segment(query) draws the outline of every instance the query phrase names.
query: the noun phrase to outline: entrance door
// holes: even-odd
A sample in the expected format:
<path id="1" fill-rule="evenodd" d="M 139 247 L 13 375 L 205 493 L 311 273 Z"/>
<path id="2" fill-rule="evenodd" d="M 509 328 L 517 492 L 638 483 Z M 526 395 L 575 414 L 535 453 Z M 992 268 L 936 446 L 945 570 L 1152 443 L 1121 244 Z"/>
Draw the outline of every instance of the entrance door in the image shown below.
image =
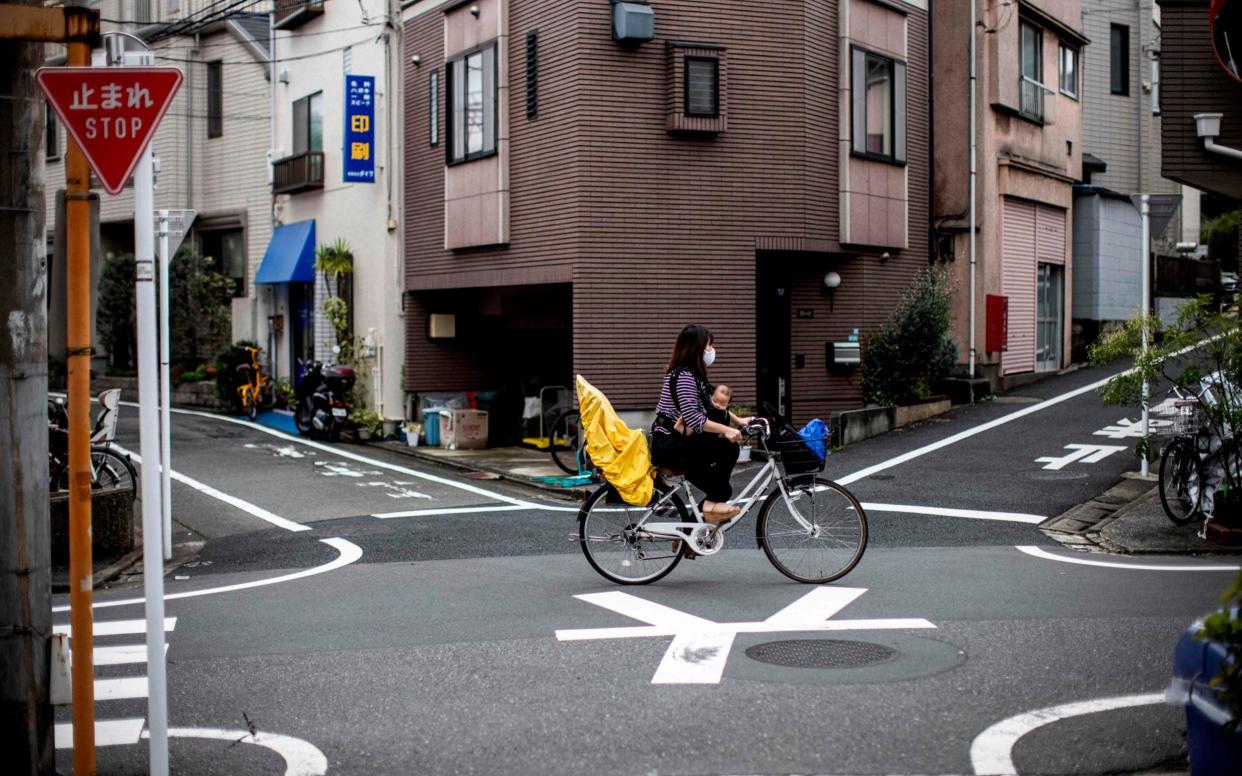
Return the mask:
<path id="1" fill-rule="evenodd" d="M 758 396 L 761 409 L 765 403 L 776 410 L 781 417 L 787 419 L 792 416 L 790 397 L 791 358 L 790 328 L 791 306 L 790 301 L 791 277 L 787 268 L 781 265 L 776 257 L 758 255 L 757 260 L 757 283 L 756 330 L 758 349 L 756 356 Z"/>
<path id="2" fill-rule="evenodd" d="M 312 283 L 288 283 L 289 309 L 291 321 L 290 332 L 290 373 L 300 380 L 303 371 L 299 364 L 300 361 L 307 362 L 314 359 L 314 288 Z"/>
<path id="3" fill-rule="evenodd" d="M 1063 309 L 1063 266 L 1039 262 L 1037 273 L 1037 325 L 1036 370 L 1058 370 L 1061 365 L 1061 340 Z"/>

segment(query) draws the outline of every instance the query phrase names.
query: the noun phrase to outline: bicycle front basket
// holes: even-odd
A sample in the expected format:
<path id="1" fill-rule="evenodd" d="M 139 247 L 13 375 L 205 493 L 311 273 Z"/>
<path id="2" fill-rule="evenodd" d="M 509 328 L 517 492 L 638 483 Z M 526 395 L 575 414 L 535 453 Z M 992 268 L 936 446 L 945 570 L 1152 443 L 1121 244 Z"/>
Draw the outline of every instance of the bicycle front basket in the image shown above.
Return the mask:
<path id="1" fill-rule="evenodd" d="M 1155 435 L 1168 436 L 1181 436 L 1194 434 L 1199 430 L 1200 418 L 1197 401 L 1192 399 L 1169 399 L 1152 407 L 1149 414 L 1151 425 L 1150 432 Z"/>
<path id="2" fill-rule="evenodd" d="M 820 458 L 807 442 L 819 441 L 826 445 L 827 438 L 807 440 L 790 427 L 782 426 L 779 430 L 773 445 L 774 452 L 778 454 L 780 463 L 787 477 L 800 477 L 813 476 L 825 469 L 826 456 Z"/>

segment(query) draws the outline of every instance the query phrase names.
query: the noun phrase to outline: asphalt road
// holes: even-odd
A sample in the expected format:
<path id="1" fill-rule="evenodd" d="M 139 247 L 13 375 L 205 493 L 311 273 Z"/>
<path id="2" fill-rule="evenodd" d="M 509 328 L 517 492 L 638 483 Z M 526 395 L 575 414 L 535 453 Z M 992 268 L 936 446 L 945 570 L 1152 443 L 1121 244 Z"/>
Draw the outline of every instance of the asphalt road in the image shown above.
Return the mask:
<path id="1" fill-rule="evenodd" d="M 793 584 L 770 567 L 744 523 L 720 555 L 684 563 L 654 586 L 617 588 L 593 573 L 567 535 L 575 529 L 574 506 L 496 482 L 478 482 L 370 447 L 313 445 L 226 420 L 178 413 L 173 423 L 174 470 L 196 482 L 173 484 L 177 539 L 206 541 L 197 558 L 167 578 L 168 662 L 173 772 L 196 774 L 319 772 L 320 757 L 330 773 L 621 773 L 990 773 L 1001 754 L 1021 773 L 1122 773 L 1186 767 L 1183 712 L 1156 702 L 1060 719 L 1007 742 L 983 731 L 1012 716 L 1074 702 L 1159 693 L 1169 681 L 1171 650 L 1182 628 L 1213 606 L 1232 575 L 1192 558 L 1141 559 L 1143 564 L 1184 568 L 1160 571 L 1061 562 L 1017 549 L 1032 545 L 1058 558 L 1080 559 L 1010 513 L 1052 517 L 1110 487 L 1133 464 L 1133 438 L 1113 438 L 1126 411 L 1103 407 L 1091 386 L 1110 372 L 1082 369 L 855 446 L 829 458 L 828 475 L 846 482 L 868 509 L 871 537 L 863 562 L 843 580 L 820 588 Z M 100 773 L 145 773 L 146 745 L 123 737 L 99 750 Z M 142 619 L 141 597 L 133 584 L 97 593 L 96 622 Z M 142 719 L 146 702 L 140 697 L 97 701 L 98 719 Z M 96 679 L 143 676 L 146 664 L 97 665 Z M 120 444 L 137 449 L 135 410 L 123 407 Z M 142 635 L 97 636 L 97 647 L 142 643 Z M 785 609 L 780 627 L 761 625 Z M 1094 556 L 1113 565 L 1134 560 Z M 253 722 L 260 740 L 243 735 Z"/>

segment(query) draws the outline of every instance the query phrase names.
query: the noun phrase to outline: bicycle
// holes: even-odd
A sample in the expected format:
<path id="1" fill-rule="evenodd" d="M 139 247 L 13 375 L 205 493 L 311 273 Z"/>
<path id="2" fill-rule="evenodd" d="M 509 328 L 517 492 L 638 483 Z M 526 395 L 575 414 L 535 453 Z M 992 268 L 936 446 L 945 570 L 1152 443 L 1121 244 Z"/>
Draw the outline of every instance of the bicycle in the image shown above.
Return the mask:
<path id="1" fill-rule="evenodd" d="M 128 488 L 136 490 L 137 474 L 129 458 L 110 448 L 114 437 L 120 389 L 112 389 L 101 393 L 98 399 L 102 409 L 91 435 L 90 468 L 92 491 L 112 488 Z M 62 400 L 48 400 L 49 425 L 49 491 L 60 492 L 69 491 L 68 432 L 68 416 Z"/>
<path id="2" fill-rule="evenodd" d="M 239 364 L 236 370 L 243 375 L 243 381 L 237 389 L 241 409 L 253 422 L 257 417 L 258 409 L 270 410 L 275 404 L 275 394 L 270 377 L 261 372 L 258 358 L 259 348 L 245 347 L 250 357 L 250 362 Z"/>
<path id="3" fill-rule="evenodd" d="M 1224 473 L 1217 467 L 1230 466 L 1236 468 L 1242 452 L 1238 448 L 1242 442 L 1225 427 L 1225 439 L 1204 424 L 1202 404 L 1215 402 L 1209 375 L 1201 383 L 1202 389 L 1195 398 L 1191 398 L 1175 385 L 1169 392 L 1166 399 L 1152 409 L 1154 421 L 1153 434 L 1173 436 L 1162 452 L 1159 473 L 1159 491 L 1162 507 L 1166 515 L 1174 524 L 1184 525 L 1198 518 L 1206 518 L 1212 514 L 1214 494 Z"/>
<path id="4" fill-rule="evenodd" d="M 868 535 L 867 517 L 857 499 L 841 485 L 818 476 L 824 464 L 795 433 L 769 447 L 770 422 L 760 418 L 742 430 L 748 440 L 756 440 L 768 459 L 733 502 L 743 507 L 739 514 L 719 525 L 706 523 L 682 471 L 659 470 L 652 502 L 641 508 L 624 503 L 610 483 L 594 491 L 579 510 L 577 539 L 591 567 L 608 580 L 620 584 L 647 584 L 663 578 L 687 555 L 710 557 L 723 550 L 725 534 L 761 502 L 755 534 L 759 546 L 777 570 L 794 581 L 820 585 L 843 577 L 857 565 L 865 551 Z M 664 521 L 676 516 L 677 522 Z"/>
<path id="5" fill-rule="evenodd" d="M 582 427 L 579 409 L 569 409 L 559 414 L 552 425 L 549 449 L 554 462 L 561 470 L 574 475 L 595 474 L 595 469 L 586 450 L 586 436 Z"/>

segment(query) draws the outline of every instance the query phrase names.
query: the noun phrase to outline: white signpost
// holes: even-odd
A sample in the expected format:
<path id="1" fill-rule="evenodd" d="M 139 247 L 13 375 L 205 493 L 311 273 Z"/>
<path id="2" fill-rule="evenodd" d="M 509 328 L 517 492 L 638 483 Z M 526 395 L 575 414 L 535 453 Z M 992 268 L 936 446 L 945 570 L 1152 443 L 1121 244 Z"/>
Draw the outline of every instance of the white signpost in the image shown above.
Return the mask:
<path id="1" fill-rule="evenodd" d="M 172 257 L 180 246 L 196 215 L 196 211 L 191 209 L 164 210 L 156 211 L 156 234 L 159 238 L 159 256 L 160 292 L 159 296 L 160 362 L 160 433 L 161 511 L 163 527 L 163 558 L 170 561 L 172 554 L 171 527 L 171 489 L 170 485 L 171 463 L 170 432 L 170 347 L 169 304 L 170 270 Z"/>

